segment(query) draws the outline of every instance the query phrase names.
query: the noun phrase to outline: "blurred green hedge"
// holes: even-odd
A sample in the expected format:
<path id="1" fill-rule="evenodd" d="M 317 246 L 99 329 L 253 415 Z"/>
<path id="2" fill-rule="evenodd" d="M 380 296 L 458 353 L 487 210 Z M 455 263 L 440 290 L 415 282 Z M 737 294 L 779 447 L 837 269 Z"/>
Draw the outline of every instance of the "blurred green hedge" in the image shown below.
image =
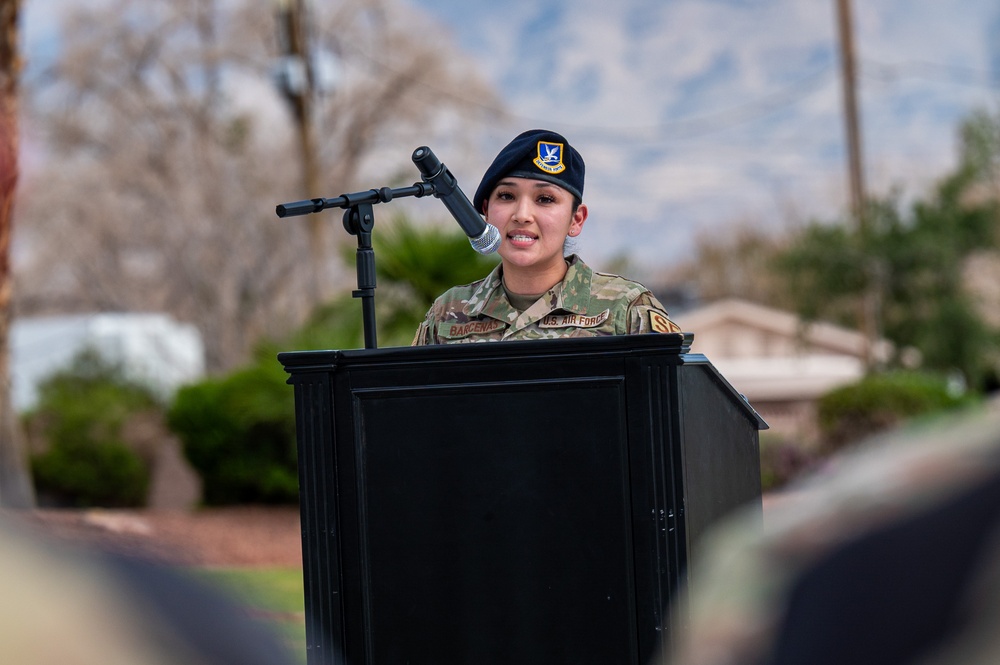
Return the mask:
<path id="1" fill-rule="evenodd" d="M 823 396 L 818 402 L 818 418 L 823 450 L 828 453 L 857 442 L 875 433 L 889 429 L 916 418 L 948 411 L 970 405 L 978 401 L 978 396 L 967 392 L 943 375 L 919 372 L 896 371 L 869 375 L 857 383 L 837 389 Z"/>
<path id="2" fill-rule="evenodd" d="M 285 382 L 287 375 L 273 356 L 266 362 L 261 362 L 223 377 L 206 380 L 179 390 L 167 415 L 168 427 L 180 437 L 186 457 L 202 478 L 204 503 L 211 505 L 254 503 L 274 504 L 295 503 L 298 499 L 297 455 L 295 435 L 294 392 Z"/>
<path id="3" fill-rule="evenodd" d="M 160 408 L 155 395 L 144 385 L 128 379 L 120 366 L 102 359 L 95 351 L 87 349 L 78 354 L 68 367 L 51 375 L 39 385 L 38 404 L 24 416 L 26 426 L 41 451 L 31 455 L 31 469 L 40 503 L 69 507 L 138 507 L 144 505 L 150 480 L 150 462 L 129 446 L 123 438 L 123 429 L 127 421 L 136 415 Z"/>

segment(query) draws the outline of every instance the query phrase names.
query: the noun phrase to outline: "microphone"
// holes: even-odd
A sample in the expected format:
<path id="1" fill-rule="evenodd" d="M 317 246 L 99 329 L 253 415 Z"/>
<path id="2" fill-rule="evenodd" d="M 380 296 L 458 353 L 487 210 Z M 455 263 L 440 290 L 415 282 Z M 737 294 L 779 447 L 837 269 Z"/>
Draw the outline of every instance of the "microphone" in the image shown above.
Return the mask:
<path id="1" fill-rule="evenodd" d="M 459 187 L 456 180 L 449 170 L 443 165 L 428 147 L 422 145 L 413 152 L 412 159 L 421 173 L 423 181 L 432 185 L 435 197 L 441 199 L 451 214 L 459 224 L 467 236 L 472 247 L 481 254 L 489 254 L 497 251 L 501 241 L 499 231 L 493 226 L 485 222 Z"/>

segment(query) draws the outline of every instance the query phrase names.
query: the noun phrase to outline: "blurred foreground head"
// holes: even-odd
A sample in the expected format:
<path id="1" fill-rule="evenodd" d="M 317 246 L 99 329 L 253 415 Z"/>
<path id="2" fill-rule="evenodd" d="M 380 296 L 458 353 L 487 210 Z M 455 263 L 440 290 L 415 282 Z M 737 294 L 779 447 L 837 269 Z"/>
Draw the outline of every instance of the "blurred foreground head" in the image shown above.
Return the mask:
<path id="1" fill-rule="evenodd" d="M 994 411 L 961 418 L 942 420 L 872 440 L 786 493 L 765 502 L 764 527 L 739 517 L 719 527 L 704 541 L 692 565 L 689 591 L 681 607 L 686 607 L 688 624 L 678 629 L 669 662 L 678 665 L 906 664 L 949 665 L 1000 663 L 1000 487 L 1000 413 Z"/>
<path id="2" fill-rule="evenodd" d="M 26 665 L 289 665 L 295 662 L 280 641 L 270 633 L 270 626 L 257 622 L 227 596 L 173 568 L 130 556 L 103 551 L 75 549 L 63 542 L 51 542 L 0 518 L 0 641 L 0 663 Z"/>

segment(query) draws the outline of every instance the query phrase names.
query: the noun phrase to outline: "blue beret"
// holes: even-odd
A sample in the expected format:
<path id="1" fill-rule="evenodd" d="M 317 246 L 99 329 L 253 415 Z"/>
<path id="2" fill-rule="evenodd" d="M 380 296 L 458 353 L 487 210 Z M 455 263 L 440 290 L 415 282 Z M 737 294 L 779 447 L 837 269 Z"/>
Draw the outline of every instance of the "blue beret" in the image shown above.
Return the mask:
<path id="1" fill-rule="evenodd" d="M 485 174 L 474 196 L 473 205 L 477 211 L 482 212 L 484 203 L 500 180 L 506 177 L 521 177 L 547 181 L 562 187 L 581 200 L 584 187 L 585 164 L 579 152 L 571 146 L 563 136 L 551 131 L 536 129 L 524 132 L 511 141 L 497 156 Z"/>

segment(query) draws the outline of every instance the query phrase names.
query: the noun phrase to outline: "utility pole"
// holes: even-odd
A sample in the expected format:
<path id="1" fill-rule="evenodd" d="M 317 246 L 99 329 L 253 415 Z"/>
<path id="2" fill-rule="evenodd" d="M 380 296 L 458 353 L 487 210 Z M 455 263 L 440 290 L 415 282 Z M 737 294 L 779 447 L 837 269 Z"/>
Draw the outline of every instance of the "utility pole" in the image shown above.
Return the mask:
<path id="1" fill-rule="evenodd" d="M 315 198 L 323 195 L 319 190 L 319 172 L 314 130 L 314 94 L 316 83 L 308 39 L 305 0 L 278 0 L 278 24 L 283 60 L 279 83 L 292 108 L 299 141 L 299 153 L 302 159 L 303 187 L 303 198 Z M 325 228 L 319 215 L 313 215 L 308 219 L 313 276 L 313 301 L 316 305 L 321 297 L 319 281 L 325 270 Z"/>
<path id="2" fill-rule="evenodd" d="M 10 333 L 12 318 L 12 293 L 13 279 L 10 257 L 13 206 L 19 172 L 18 100 L 21 63 L 18 34 L 20 0 L 0 0 L 0 507 L 23 509 L 35 507 L 35 497 L 23 444 L 23 440 L 12 402 L 10 363 Z"/>
<path id="3" fill-rule="evenodd" d="M 859 117 L 858 112 L 855 55 L 852 13 L 850 0 L 836 0 L 836 6 L 840 47 L 845 125 L 848 151 L 848 174 L 851 198 L 851 210 L 860 242 L 864 244 L 867 231 L 866 193 L 864 179 Z M 873 347 L 877 336 L 878 298 L 877 282 L 880 272 L 877 266 L 866 265 L 860 266 L 866 277 L 860 305 L 860 318 L 864 341 L 864 366 L 870 370 L 875 364 Z M 869 261 L 862 251 L 863 261 Z"/>
<path id="4" fill-rule="evenodd" d="M 864 206 L 866 197 L 862 161 L 860 131 L 857 106 L 855 54 L 853 38 L 853 24 L 850 0 L 836 0 L 840 41 L 844 110 L 849 162 L 849 177 L 851 196 L 851 206 L 853 214 L 860 230 L 864 230 Z"/>

